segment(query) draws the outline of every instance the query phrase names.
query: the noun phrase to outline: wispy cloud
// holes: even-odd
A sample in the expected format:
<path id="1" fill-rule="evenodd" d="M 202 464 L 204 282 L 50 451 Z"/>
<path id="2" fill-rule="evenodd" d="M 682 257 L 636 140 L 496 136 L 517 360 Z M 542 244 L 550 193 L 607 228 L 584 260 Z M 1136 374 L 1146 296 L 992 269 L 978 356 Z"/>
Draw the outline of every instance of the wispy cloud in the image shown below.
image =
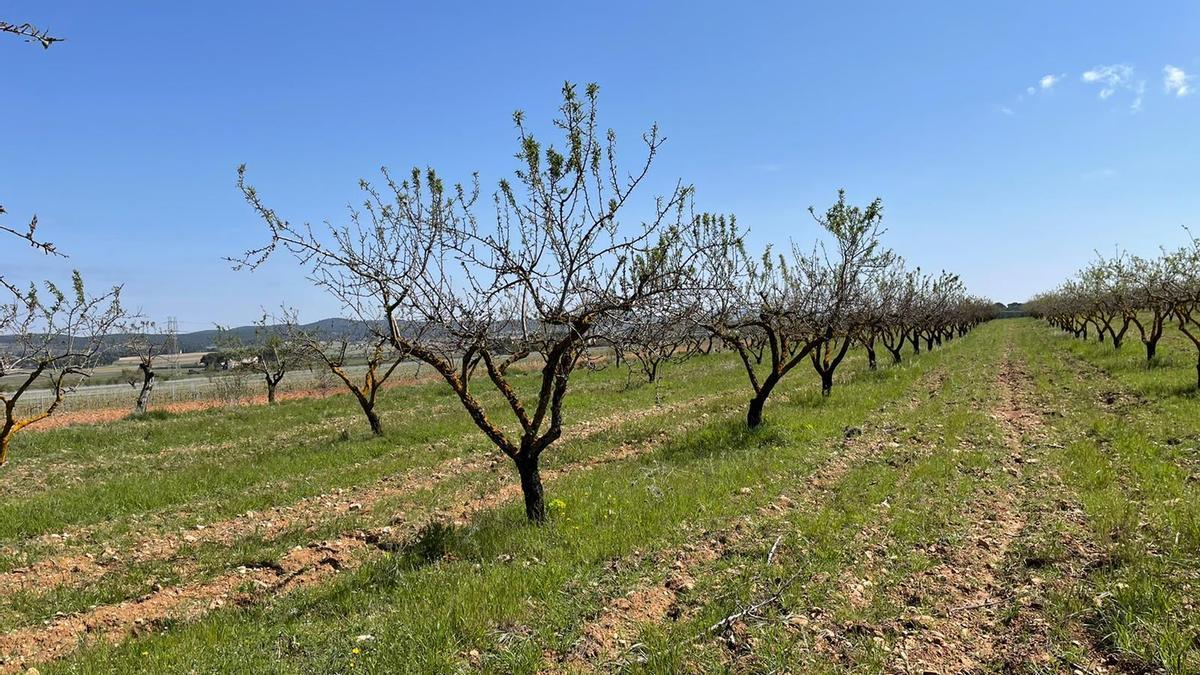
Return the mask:
<path id="1" fill-rule="evenodd" d="M 1114 64 L 1098 66 L 1084 72 L 1081 77 L 1082 81 L 1089 84 L 1098 84 L 1101 88 L 1098 95 L 1101 100 L 1107 100 L 1120 90 L 1127 90 L 1132 92 L 1135 98 L 1131 105 L 1131 110 L 1135 112 L 1140 111 L 1144 97 L 1145 85 L 1145 80 L 1134 81 L 1134 70 L 1132 66 L 1125 64 Z"/>
<path id="2" fill-rule="evenodd" d="M 1191 93 L 1191 88 L 1189 82 L 1193 78 L 1180 68 L 1168 64 L 1163 68 L 1164 78 L 1164 88 L 1167 93 L 1175 95 L 1177 97 L 1183 97 Z"/>
<path id="3" fill-rule="evenodd" d="M 1129 108 L 1134 114 L 1141 111 L 1146 97 L 1147 80 L 1137 77 L 1133 66 L 1126 63 L 1116 63 L 1108 65 L 1098 65 L 1081 73 L 1078 80 L 1085 84 L 1098 87 L 1098 98 L 1105 102 L 1115 97 L 1130 100 Z M 1039 78 L 1035 84 L 1027 86 L 1006 104 L 997 104 L 995 109 L 1007 116 L 1014 115 L 1027 100 L 1054 91 L 1059 87 L 1068 86 L 1071 80 L 1066 73 L 1050 73 Z M 1193 90 L 1195 76 L 1178 67 L 1168 64 L 1163 69 L 1163 87 L 1166 94 L 1179 98 L 1190 95 Z"/>
<path id="4" fill-rule="evenodd" d="M 1108 99 L 1120 88 L 1128 88 L 1133 74 L 1133 68 L 1125 64 L 1115 64 L 1106 66 L 1098 66 L 1083 73 L 1082 80 L 1086 83 L 1099 83 L 1102 87 L 1099 94 L 1101 99 Z"/>

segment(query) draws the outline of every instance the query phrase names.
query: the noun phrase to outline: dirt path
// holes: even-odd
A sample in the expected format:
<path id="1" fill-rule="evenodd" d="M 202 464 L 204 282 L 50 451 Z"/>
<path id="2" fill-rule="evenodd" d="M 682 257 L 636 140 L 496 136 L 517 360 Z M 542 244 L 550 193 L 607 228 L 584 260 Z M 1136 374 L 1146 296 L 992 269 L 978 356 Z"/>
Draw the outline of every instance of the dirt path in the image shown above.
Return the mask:
<path id="1" fill-rule="evenodd" d="M 322 582 L 341 571 L 355 568 L 374 555 L 395 550 L 429 520 L 409 520 L 399 513 L 390 526 L 373 530 L 358 530 L 294 549 L 277 562 L 249 568 L 244 566 L 205 582 L 161 589 L 138 599 L 99 607 L 82 613 L 56 618 L 43 625 L 26 627 L 0 635 L 0 672 L 15 672 L 30 664 L 66 656 L 88 641 L 101 640 L 115 643 L 153 628 L 165 620 L 190 620 L 231 602 L 244 603 L 259 601 L 272 595 Z M 707 416 L 693 416 L 674 428 L 662 430 L 654 439 L 642 443 L 621 445 L 606 454 L 544 472 L 543 477 L 547 483 L 610 463 L 628 460 L 659 448 L 676 435 L 708 422 Z M 439 511 L 432 520 L 463 521 L 483 511 L 501 506 L 520 495 L 520 487 L 512 483 L 502 488 Z M 610 427 L 596 424 L 585 433 L 596 433 Z M 713 397 L 702 397 L 691 401 L 692 406 Z M 729 410 L 740 412 L 740 405 Z"/>
<path id="2" fill-rule="evenodd" d="M 951 545 L 936 544 L 931 555 L 940 561 L 937 565 L 901 583 L 899 590 L 909 603 L 935 607 L 931 615 L 919 615 L 902 621 L 905 627 L 893 652 L 892 671 L 953 673 L 978 671 L 999 658 L 1000 637 L 1004 629 L 997 624 L 997 612 L 1009 599 L 1008 591 L 1001 582 L 1003 568 L 1014 540 L 1028 523 L 1021 507 L 1025 487 L 1019 478 L 1023 463 L 1037 461 L 1025 439 L 1042 425 L 1038 417 L 1022 405 L 1016 391 L 1023 376 L 1012 355 L 1012 346 L 1006 344 L 995 384 L 999 398 L 990 413 L 1000 426 L 1006 451 L 996 469 L 1011 475 L 1015 480 L 990 483 L 983 493 L 966 505 L 962 515 L 970 527 L 961 541 Z"/>

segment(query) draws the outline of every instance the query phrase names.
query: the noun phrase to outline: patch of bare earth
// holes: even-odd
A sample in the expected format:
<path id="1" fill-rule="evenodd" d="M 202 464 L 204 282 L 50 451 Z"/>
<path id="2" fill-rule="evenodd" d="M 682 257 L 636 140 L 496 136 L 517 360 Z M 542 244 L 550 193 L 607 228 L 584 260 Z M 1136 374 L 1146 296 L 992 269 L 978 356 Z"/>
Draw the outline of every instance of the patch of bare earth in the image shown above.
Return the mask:
<path id="1" fill-rule="evenodd" d="M 582 627 L 580 638 L 566 654 L 550 655 L 553 667 L 569 672 L 592 671 L 624 665 L 630 653 L 637 646 L 634 640 L 643 626 L 686 617 L 695 607 L 689 606 L 685 596 L 694 586 L 695 568 L 716 560 L 762 528 L 752 527 L 749 517 L 740 517 L 721 530 L 696 533 L 692 543 L 658 552 L 651 561 L 659 570 L 665 570 L 661 581 L 641 583 L 621 597 L 610 599 L 593 618 Z M 781 521 L 789 514 L 818 507 L 850 470 L 878 455 L 886 448 L 899 445 L 890 439 L 897 429 L 884 423 L 867 429 L 847 429 L 836 451 L 801 484 L 760 509 L 758 514 L 771 522 Z M 939 368 L 927 374 L 909 399 L 884 405 L 878 412 L 891 411 L 898 402 L 901 411 L 911 410 L 936 394 L 945 378 L 945 371 Z M 646 564 L 637 553 L 635 559 L 624 564 L 614 560 L 613 568 Z M 730 635 L 738 634 L 740 626 L 735 621 L 723 630 Z"/>
<path id="2" fill-rule="evenodd" d="M 996 386 L 1000 399 L 991 412 L 1000 426 L 1007 451 L 998 468 L 1011 476 L 1012 480 L 986 487 L 977 498 L 965 505 L 966 535 L 954 545 L 934 544 L 926 553 L 939 564 L 899 584 L 906 605 L 933 607 L 929 614 L 913 613 L 900 619 L 890 667 L 893 672 L 946 673 L 979 672 L 999 667 L 1011 670 L 1056 670 L 1068 666 L 1051 653 L 1045 636 L 1050 626 L 1039 611 L 1043 580 L 1037 575 L 1015 575 L 1013 569 L 1024 564 L 1016 553 L 1019 541 L 1035 535 L 1036 519 L 1030 509 L 1039 488 L 1046 485 L 1046 470 L 1039 455 L 1046 436 L 1040 409 L 1030 392 L 1030 378 L 1007 348 L 998 372 Z M 1096 672 L 1091 666 L 1083 672 Z"/>
<path id="3" fill-rule="evenodd" d="M 159 589 L 140 598 L 53 619 L 44 625 L 21 628 L 0 635 L 0 672 L 14 672 L 34 663 L 65 657 L 88 641 L 103 640 L 113 644 L 150 630 L 163 620 L 191 620 L 231 602 L 251 603 L 268 596 L 323 582 L 341 570 L 354 568 L 374 555 L 394 550 L 427 522 L 407 521 L 404 514 L 397 514 L 391 526 L 370 530 L 359 530 L 294 549 L 277 562 L 251 567 L 242 567 L 205 582 Z M 613 462 L 626 460 L 652 451 L 682 431 L 703 424 L 708 416 L 697 416 L 640 444 L 625 443 L 611 452 L 543 473 L 546 482 Z M 461 522 L 478 513 L 499 506 L 520 495 L 519 485 L 511 485 L 440 511 L 434 519 Z M 694 406 L 713 397 L 703 397 L 679 406 Z M 638 414 L 621 413 L 626 422 Z M 592 434 L 612 426 L 596 426 Z"/>

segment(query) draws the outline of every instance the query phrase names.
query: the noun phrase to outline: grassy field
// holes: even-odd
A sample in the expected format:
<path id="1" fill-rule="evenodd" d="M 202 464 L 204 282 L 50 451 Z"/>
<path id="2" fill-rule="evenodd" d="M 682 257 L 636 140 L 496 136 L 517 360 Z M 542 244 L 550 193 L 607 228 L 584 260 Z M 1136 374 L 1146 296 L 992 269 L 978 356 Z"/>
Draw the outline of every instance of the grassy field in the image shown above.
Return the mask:
<path id="1" fill-rule="evenodd" d="M 22 434 L 0 485 L 0 672 L 272 672 L 925 672 L 1200 672 L 1200 411 L 1191 346 L 1168 336 L 1157 367 L 1146 369 L 1136 341 L 1114 355 L 1110 346 L 1072 340 L 1030 319 L 991 322 L 940 349 L 873 372 L 853 354 L 828 400 L 808 367 L 795 371 L 767 405 L 765 426 L 749 433 L 742 422 L 748 389 L 738 363 L 727 354 L 694 359 L 668 371 L 661 386 L 628 386 L 622 370 L 581 373 L 568 401 L 568 433 L 544 458 L 551 521 L 543 528 L 526 525 L 512 466 L 484 441 L 442 384 L 416 384 L 387 391 L 381 405 L 388 436 L 374 439 L 348 396 L 172 415 Z"/>

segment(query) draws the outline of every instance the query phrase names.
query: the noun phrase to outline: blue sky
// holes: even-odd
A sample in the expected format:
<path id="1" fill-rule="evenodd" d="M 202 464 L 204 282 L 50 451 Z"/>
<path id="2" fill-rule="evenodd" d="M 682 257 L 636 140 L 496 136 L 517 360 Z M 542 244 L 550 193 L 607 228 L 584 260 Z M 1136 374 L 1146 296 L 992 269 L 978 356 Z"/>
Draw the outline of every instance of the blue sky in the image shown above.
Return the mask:
<path id="1" fill-rule="evenodd" d="M 338 221 L 358 198 L 357 178 L 376 176 L 378 167 L 434 166 L 449 179 L 464 179 L 477 170 L 486 189 L 514 168 L 511 112 L 520 107 L 540 129 L 550 121 L 563 79 L 601 84 L 601 123 L 616 129 L 632 161 L 638 133 L 656 120 L 668 138 L 649 187 L 660 189 L 680 177 L 696 186 L 698 209 L 736 213 L 757 243 L 816 238 L 807 206 L 827 206 L 843 186 L 853 201 L 885 200 L 888 244 L 918 266 L 959 271 L 973 291 L 1007 303 L 1052 286 L 1100 250 L 1145 253 L 1183 241 L 1182 225 L 1200 225 L 1200 4 L 1107 2 L 715 3 L 480 3 L 291 2 L 5 2 L 0 19 L 44 26 L 68 40 L 47 51 L 12 38 L 0 39 L 0 155 L 0 198 L 15 226 L 37 212 L 45 234 L 72 256 L 66 263 L 33 258 L 5 243 L 0 249 L 0 266 L 16 277 L 60 276 L 73 265 L 93 284 L 124 283 L 127 303 L 158 319 L 177 315 L 182 331 L 249 322 L 262 307 L 297 306 L 308 320 L 339 314 L 336 304 L 310 289 L 289 259 L 281 258 L 254 274 L 232 272 L 222 258 L 263 242 L 264 231 L 234 189 L 236 166 L 243 161 L 268 202 L 293 221 Z"/>

